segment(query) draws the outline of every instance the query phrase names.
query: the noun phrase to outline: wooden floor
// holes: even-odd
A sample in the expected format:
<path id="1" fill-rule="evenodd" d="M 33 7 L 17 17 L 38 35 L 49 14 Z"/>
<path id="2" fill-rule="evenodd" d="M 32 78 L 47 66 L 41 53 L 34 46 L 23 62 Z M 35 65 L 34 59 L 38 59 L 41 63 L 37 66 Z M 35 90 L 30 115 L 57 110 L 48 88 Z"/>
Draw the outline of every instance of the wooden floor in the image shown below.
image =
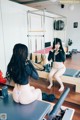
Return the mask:
<path id="1" fill-rule="evenodd" d="M 74 117 L 73 115 L 73 120 L 79 120 L 80 114 L 80 93 L 77 93 L 73 90 L 75 90 L 75 86 L 74 85 L 64 84 L 65 88 L 68 87 L 70 87 L 70 91 L 63 105 L 67 106 L 68 107 L 74 108 L 75 110 Z M 56 96 L 56 100 L 53 102 L 56 103 L 56 102 L 60 96 L 61 94 L 58 90 L 59 88 L 59 84 L 56 82 L 55 81 L 53 86 L 50 90 L 48 89 L 47 88 L 48 84 L 49 86 L 49 82 L 46 80 L 41 78 L 37 81 L 33 80 L 30 80 L 30 84 L 34 86 L 36 88 L 40 88 L 42 91 L 47 93 L 50 94 L 52 93 L 53 94 Z M 74 54 L 73 53 L 72 58 L 67 59 L 64 64 L 66 64 L 64 65 L 68 68 L 72 68 L 78 70 L 80 70 L 80 53 L 76 53 L 78 54 Z M 9 87 L 9 91 L 12 91 L 13 88 Z M 3 86 L 1 85 L 0 85 L 1 88 Z"/>
<path id="2" fill-rule="evenodd" d="M 67 59 L 64 64 L 66 64 L 64 65 L 68 68 L 72 68 L 78 70 L 80 70 L 80 53 L 76 53 L 72 54 L 72 57 Z"/>

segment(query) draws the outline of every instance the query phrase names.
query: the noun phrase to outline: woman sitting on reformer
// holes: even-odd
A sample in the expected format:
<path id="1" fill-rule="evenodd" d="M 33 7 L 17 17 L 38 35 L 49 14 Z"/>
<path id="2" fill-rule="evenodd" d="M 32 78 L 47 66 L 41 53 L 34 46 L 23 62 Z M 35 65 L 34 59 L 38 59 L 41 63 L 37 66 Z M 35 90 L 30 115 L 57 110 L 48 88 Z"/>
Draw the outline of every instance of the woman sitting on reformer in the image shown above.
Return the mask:
<path id="1" fill-rule="evenodd" d="M 54 38 L 52 50 L 50 52 L 49 50 L 48 61 L 52 60 L 53 64 L 52 68 L 49 74 L 49 78 L 50 86 L 49 84 L 48 89 L 50 89 L 52 87 L 53 83 L 52 79 L 53 81 L 53 77 L 57 80 L 60 85 L 60 87 L 59 91 L 63 91 L 64 90 L 64 86 L 61 80 L 60 75 L 61 77 L 64 73 L 66 69 L 64 63 L 66 56 L 65 58 L 65 54 L 64 49 L 63 49 L 61 40 L 58 38 Z"/>
<path id="2" fill-rule="evenodd" d="M 31 77 L 36 80 L 40 79 L 39 78 L 38 74 L 36 70 L 32 64 L 27 58 L 28 58 L 28 49 L 26 45 L 22 44 L 18 43 L 20 44 L 16 44 L 13 49 L 13 54 L 7 68 L 7 74 L 9 74 L 9 77 L 14 81 L 15 85 L 14 89 L 13 90 L 13 98 L 15 102 L 23 104 L 28 104 L 38 99 L 38 100 L 42 100 L 42 93 L 40 89 L 36 89 L 32 86 L 30 86 L 29 81 L 29 80 Z"/>

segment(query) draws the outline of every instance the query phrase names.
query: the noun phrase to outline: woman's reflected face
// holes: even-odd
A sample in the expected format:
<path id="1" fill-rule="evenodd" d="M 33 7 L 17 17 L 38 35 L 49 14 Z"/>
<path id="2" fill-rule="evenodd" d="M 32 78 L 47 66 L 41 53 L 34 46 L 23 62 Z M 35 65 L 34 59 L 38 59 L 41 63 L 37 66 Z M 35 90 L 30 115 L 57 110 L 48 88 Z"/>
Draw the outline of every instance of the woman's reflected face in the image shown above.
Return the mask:
<path id="1" fill-rule="evenodd" d="M 59 41 L 56 45 L 55 43 L 55 49 L 59 49 L 60 48 L 60 44 Z"/>

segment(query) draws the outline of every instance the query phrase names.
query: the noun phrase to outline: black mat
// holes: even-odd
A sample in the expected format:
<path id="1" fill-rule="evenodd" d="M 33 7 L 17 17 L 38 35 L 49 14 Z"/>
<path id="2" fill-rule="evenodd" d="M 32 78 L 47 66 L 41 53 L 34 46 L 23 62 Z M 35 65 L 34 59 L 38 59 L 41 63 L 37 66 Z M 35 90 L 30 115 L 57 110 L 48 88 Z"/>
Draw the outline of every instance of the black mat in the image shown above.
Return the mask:
<path id="1" fill-rule="evenodd" d="M 67 68 L 66 69 L 66 70 L 64 74 L 63 75 L 67 76 L 76 77 L 76 76 L 80 71 L 78 70 Z"/>

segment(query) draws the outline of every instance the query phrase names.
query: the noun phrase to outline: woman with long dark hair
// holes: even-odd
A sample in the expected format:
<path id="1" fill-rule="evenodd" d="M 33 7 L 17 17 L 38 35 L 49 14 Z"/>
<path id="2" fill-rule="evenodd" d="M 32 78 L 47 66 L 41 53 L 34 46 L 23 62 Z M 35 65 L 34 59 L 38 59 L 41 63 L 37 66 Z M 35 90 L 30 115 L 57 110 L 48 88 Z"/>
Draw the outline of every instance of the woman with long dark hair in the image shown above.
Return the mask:
<path id="1" fill-rule="evenodd" d="M 36 99 L 41 100 L 42 100 L 42 93 L 40 89 L 36 89 L 32 86 L 30 86 L 29 81 L 30 77 L 31 77 L 36 80 L 40 79 L 39 78 L 38 74 L 36 70 L 32 64 L 28 59 L 28 49 L 26 45 L 19 43 L 20 44 L 16 44 L 13 49 L 13 53 L 10 61 L 7 67 L 7 75 L 8 73 L 11 80 L 12 78 L 13 82 L 14 80 L 15 86 L 13 90 L 13 98 L 15 102 L 24 104 L 28 104 L 36 100 Z"/>
<path id="2" fill-rule="evenodd" d="M 61 40 L 59 38 L 55 38 L 53 42 L 53 45 L 52 49 L 49 53 L 48 58 L 49 61 L 52 60 L 53 64 L 52 68 L 49 74 L 49 79 L 50 85 L 48 87 L 49 90 L 52 86 L 53 84 L 52 78 L 53 80 L 53 77 L 57 80 L 60 85 L 60 87 L 59 91 L 63 91 L 64 90 L 64 86 L 62 82 L 60 77 L 63 75 L 66 69 L 64 63 L 66 56 L 65 58 L 65 54 L 64 49 L 63 49 Z"/>

